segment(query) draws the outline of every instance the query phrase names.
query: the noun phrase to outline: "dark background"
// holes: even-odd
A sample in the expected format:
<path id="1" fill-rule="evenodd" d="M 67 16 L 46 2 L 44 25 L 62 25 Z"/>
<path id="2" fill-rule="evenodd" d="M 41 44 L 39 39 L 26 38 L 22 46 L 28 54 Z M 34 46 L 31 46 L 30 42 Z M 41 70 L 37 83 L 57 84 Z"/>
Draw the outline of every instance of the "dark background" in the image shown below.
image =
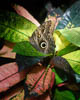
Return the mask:
<path id="1" fill-rule="evenodd" d="M 46 6 L 47 2 L 51 2 L 52 6 L 57 8 L 58 7 L 59 7 L 65 11 L 66 9 L 76 1 L 78 0 L 1 0 L 0 5 L 0 9 L 14 10 L 11 8 L 11 4 L 15 4 L 14 3 L 21 5 L 27 9 L 39 22 L 42 18 L 42 16 L 44 20 L 45 17 L 47 12 L 45 8 L 45 4 Z"/>

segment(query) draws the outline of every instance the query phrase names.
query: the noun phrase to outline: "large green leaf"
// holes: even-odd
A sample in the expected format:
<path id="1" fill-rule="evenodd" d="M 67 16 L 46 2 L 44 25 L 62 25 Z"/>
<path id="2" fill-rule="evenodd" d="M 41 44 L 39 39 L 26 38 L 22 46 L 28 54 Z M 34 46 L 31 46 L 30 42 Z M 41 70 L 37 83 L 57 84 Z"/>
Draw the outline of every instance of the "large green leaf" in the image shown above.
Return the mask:
<path id="1" fill-rule="evenodd" d="M 20 16 L 17 14 L 13 12 L 5 11 L 7 12 L 1 11 L 0 12 L 0 38 L 5 38 L 3 39 L 8 40 L 12 42 L 18 42 L 26 40 L 28 40 L 28 38 L 32 35 L 33 31 L 37 28 L 36 25 L 33 24 L 33 23 L 21 16 Z"/>
<path id="2" fill-rule="evenodd" d="M 54 100 L 75 100 L 75 97 L 71 91 L 66 90 L 60 91 L 57 89 L 56 88 L 55 93 L 53 99 Z"/>
<path id="3" fill-rule="evenodd" d="M 72 43 L 77 46 L 80 46 L 80 40 L 79 42 L 80 34 L 80 27 L 79 29 L 80 25 L 80 5 L 79 7 L 80 3 L 80 0 L 79 0 L 75 3 L 68 9 L 67 10 L 62 17 L 62 18 L 56 28 L 54 36 L 53 36 L 56 41 L 55 40 L 56 47 L 56 51 L 58 51 L 58 52 L 65 48 L 66 48 L 66 45 L 68 48 L 69 43 Z M 63 39 L 60 38 L 63 37 Z"/>
<path id="4" fill-rule="evenodd" d="M 54 37 L 56 48 L 54 49 L 58 52 L 63 49 L 71 43 L 58 31 L 55 31 L 53 35 L 53 39 Z"/>
<path id="5" fill-rule="evenodd" d="M 78 50 L 67 54 L 63 56 L 69 63 L 73 69 L 76 73 L 80 74 L 80 50 Z"/>
<path id="6" fill-rule="evenodd" d="M 14 46 L 13 51 L 13 52 L 17 52 L 15 53 L 26 56 L 37 56 L 35 57 L 44 56 L 49 56 L 53 54 L 45 54 L 41 52 L 40 52 L 33 47 L 30 43 L 31 42 L 25 41 L 23 42 L 18 43 Z"/>
<path id="7" fill-rule="evenodd" d="M 64 29 L 65 27 L 70 28 L 75 27 L 79 27 L 80 25 L 80 0 L 79 0 L 75 3 L 68 9 L 67 10 L 64 14 L 62 18 L 56 28 L 57 29 Z"/>
<path id="8" fill-rule="evenodd" d="M 70 44 L 64 48 L 57 53 L 57 56 L 61 56 L 69 53 L 79 49 L 78 47 L 72 44 Z"/>
<path id="9" fill-rule="evenodd" d="M 58 30 L 66 39 L 75 45 L 79 47 L 80 47 L 80 27 L 75 27 L 77 28 L 65 29 L 67 28 Z"/>

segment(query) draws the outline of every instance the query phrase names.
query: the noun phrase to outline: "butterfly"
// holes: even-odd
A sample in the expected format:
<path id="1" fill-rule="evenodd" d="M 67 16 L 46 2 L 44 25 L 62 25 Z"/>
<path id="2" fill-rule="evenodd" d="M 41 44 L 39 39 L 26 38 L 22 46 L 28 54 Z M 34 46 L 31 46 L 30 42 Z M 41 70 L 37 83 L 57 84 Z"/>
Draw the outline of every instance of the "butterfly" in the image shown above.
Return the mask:
<path id="1" fill-rule="evenodd" d="M 39 51 L 43 53 L 49 54 L 47 53 L 53 53 L 54 55 L 55 48 L 55 44 L 53 39 L 53 35 L 54 23 L 53 22 L 49 20 L 49 21 L 44 22 L 41 26 L 37 28 L 38 29 L 34 31 L 36 32 L 33 32 L 32 36 L 30 38 L 30 42 L 34 47 L 35 48 Z"/>
<path id="2" fill-rule="evenodd" d="M 48 21 L 46 21 L 35 30 L 30 38 L 29 37 L 30 42 L 33 47 L 34 48 L 38 51 L 43 53 L 46 54 L 52 53 L 54 56 L 55 49 L 55 45 L 53 37 L 53 32 L 55 23 L 50 20 Z M 32 66 L 37 63 L 41 61 L 42 59 L 43 61 L 43 57 L 28 56 L 24 56 L 17 54 L 16 56 L 16 60 L 19 66 L 19 70 L 20 72 L 23 68 L 24 69 L 25 66 L 30 66 L 28 67 Z M 24 59 L 24 60 L 21 64 L 21 60 Z M 49 60 L 49 56 L 48 59 L 46 60 Z"/>

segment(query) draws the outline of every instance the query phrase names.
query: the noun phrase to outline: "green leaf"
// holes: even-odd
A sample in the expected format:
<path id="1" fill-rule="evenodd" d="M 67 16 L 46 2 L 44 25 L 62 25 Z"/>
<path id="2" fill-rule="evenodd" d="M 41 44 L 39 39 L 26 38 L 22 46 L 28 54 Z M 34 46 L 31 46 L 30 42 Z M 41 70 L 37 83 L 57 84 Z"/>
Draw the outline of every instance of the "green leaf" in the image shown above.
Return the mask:
<path id="1" fill-rule="evenodd" d="M 80 50 L 78 50 L 67 54 L 61 57 L 64 57 L 69 63 L 73 69 L 76 73 L 80 74 Z"/>
<path id="2" fill-rule="evenodd" d="M 62 29 L 58 30 L 66 39 L 75 45 L 79 47 L 80 47 L 80 27 L 75 27 L 77 28 L 66 29 Z"/>
<path id="3" fill-rule="evenodd" d="M 56 88 L 55 93 L 53 99 L 54 100 L 75 100 L 75 97 L 71 91 L 66 90 L 60 91 L 57 89 Z"/>
<path id="4" fill-rule="evenodd" d="M 55 30 L 54 35 L 53 33 L 53 37 L 55 42 L 56 48 L 54 49 L 58 52 L 63 49 L 71 43 L 60 33 L 60 32 Z"/>
<path id="5" fill-rule="evenodd" d="M 56 29 L 64 29 L 66 27 L 70 29 L 70 28 L 75 27 L 79 27 L 80 25 L 80 0 L 79 0 L 75 3 L 68 9 L 67 10 L 64 14 L 58 25 L 57 25 Z"/>
<path id="6" fill-rule="evenodd" d="M 70 44 L 57 53 L 57 56 L 61 56 L 69 53 L 74 51 L 78 49 L 78 47 L 72 44 Z"/>
<path id="7" fill-rule="evenodd" d="M 3 39 L 8 40 L 12 42 L 19 42 L 28 40 L 28 39 L 32 34 L 37 27 L 35 27 L 37 26 L 33 24 L 33 23 L 21 16 L 20 16 L 17 14 L 13 12 L 5 11 L 7 12 L 1 11 L 0 12 L 0 38 L 5 38 Z"/>
<path id="8" fill-rule="evenodd" d="M 44 56 L 49 56 L 53 54 L 45 54 L 41 52 L 40 52 L 33 47 L 30 43 L 31 42 L 25 41 L 23 42 L 18 43 L 14 46 L 13 51 L 13 52 L 17 52 L 15 53 L 26 56 L 37 56 L 35 57 Z"/>
<path id="9" fill-rule="evenodd" d="M 79 0 L 75 3 L 68 9 L 67 10 L 62 17 L 62 18 L 56 28 L 55 33 L 57 34 L 54 34 L 54 37 L 56 41 L 55 40 L 56 48 L 56 52 L 57 50 L 59 55 L 59 52 L 61 56 L 62 55 L 69 52 L 70 48 L 68 46 L 70 45 L 65 42 L 65 41 L 61 41 L 63 40 L 59 37 L 62 36 L 64 36 L 62 37 L 66 39 L 66 42 L 67 41 L 71 44 L 76 45 L 74 46 L 79 46 L 80 48 L 80 40 L 79 42 L 80 36 L 80 9 L 79 4 L 80 6 L 80 0 Z"/>
<path id="10" fill-rule="evenodd" d="M 57 71 L 53 68 L 52 70 L 55 74 L 55 79 L 56 85 L 57 85 L 64 82 L 59 76 L 56 72 Z"/>

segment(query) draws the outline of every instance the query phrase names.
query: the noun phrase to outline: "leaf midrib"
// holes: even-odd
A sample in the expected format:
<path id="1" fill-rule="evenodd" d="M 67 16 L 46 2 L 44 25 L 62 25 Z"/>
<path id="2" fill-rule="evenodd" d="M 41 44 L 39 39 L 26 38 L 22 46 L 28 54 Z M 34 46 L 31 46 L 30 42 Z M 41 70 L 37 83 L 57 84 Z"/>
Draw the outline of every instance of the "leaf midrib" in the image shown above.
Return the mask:
<path id="1" fill-rule="evenodd" d="M 24 33 L 17 30 L 16 29 L 4 24 L 1 24 L 0 22 L 0 25 L 11 28 L 11 29 L 24 35 L 27 37 L 30 37 L 28 35 L 24 34 Z"/>

